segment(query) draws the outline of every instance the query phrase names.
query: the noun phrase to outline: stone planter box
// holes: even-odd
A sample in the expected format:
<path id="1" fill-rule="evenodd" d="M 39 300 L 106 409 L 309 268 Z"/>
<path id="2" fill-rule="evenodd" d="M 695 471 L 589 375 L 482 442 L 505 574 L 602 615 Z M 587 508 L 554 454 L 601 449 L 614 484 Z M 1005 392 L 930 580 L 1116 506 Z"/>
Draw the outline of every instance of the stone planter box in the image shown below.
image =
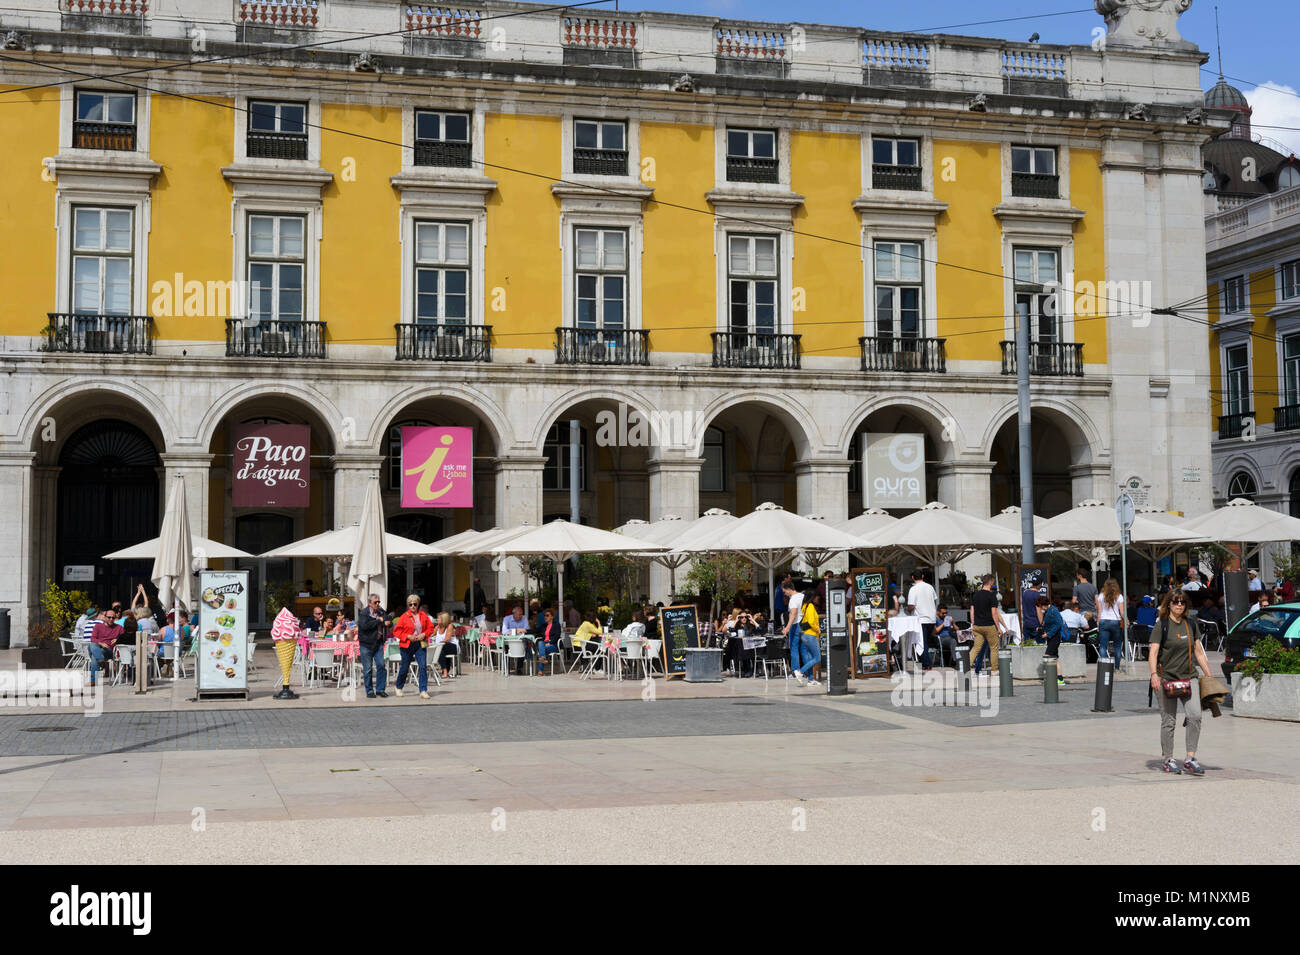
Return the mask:
<path id="1" fill-rule="evenodd" d="M 1242 685 L 1244 678 L 1240 672 L 1233 672 L 1231 681 L 1232 693 L 1232 710 L 1234 716 L 1300 722 L 1300 674 L 1265 674 L 1251 693 Z"/>
<path id="2" fill-rule="evenodd" d="M 1011 646 L 1013 678 L 1019 680 L 1042 681 L 1044 673 L 1043 661 L 1046 649 L 1045 645 L 1021 647 Z M 1086 677 L 1086 648 L 1081 644 L 1063 644 L 1059 648 L 1058 666 L 1063 676 L 1068 678 Z"/>

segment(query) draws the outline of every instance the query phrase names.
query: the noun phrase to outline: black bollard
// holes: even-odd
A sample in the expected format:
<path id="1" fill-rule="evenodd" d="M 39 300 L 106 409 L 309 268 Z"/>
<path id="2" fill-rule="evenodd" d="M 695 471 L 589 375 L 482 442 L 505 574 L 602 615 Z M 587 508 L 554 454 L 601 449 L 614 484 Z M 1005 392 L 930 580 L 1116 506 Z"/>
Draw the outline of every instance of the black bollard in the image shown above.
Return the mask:
<path id="1" fill-rule="evenodd" d="M 1095 696 L 1093 711 L 1102 713 L 1113 712 L 1112 702 L 1113 688 L 1114 662 L 1108 658 L 1103 658 L 1098 660 L 1097 666 Z"/>
<path id="2" fill-rule="evenodd" d="M 1057 682 L 1057 673 L 1058 659 L 1045 656 L 1043 665 L 1044 669 L 1043 683 L 1045 704 L 1054 704 L 1059 703 L 1059 690 Z"/>
<path id="3" fill-rule="evenodd" d="M 999 678 L 999 697 L 1012 697 L 1014 693 L 1014 687 L 1011 661 L 1012 655 L 1010 649 L 998 650 Z"/>

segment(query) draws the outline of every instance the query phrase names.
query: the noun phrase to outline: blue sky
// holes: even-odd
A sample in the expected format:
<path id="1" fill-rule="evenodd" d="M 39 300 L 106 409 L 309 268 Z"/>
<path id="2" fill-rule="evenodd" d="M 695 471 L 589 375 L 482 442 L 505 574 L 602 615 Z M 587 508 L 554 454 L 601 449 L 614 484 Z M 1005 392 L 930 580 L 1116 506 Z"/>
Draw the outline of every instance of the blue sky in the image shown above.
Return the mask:
<path id="1" fill-rule="evenodd" d="M 1104 24 L 1090 0 L 999 0 L 995 3 L 966 0 L 913 0 L 907 3 L 864 3 L 858 0 L 801 0 L 797 3 L 763 0 L 620 0 L 621 9 L 662 10 L 738 19 L 833 24 L 896 31 L 929 31 L 947 27 L 943 32 L 1024 40 L 1037 31 L 1045 43 L 1090 44 L 1094 27 Z M 1295 0 L 1227 0 L 1219 4 L 1223 51 L 1223 70 L 1229 82 L 1243 90 L 1253 107 L 1257 133 L 1274 139 L 1300 154 L 1300 132 L 1295 129 L 1266 129 L 1264 125 L 1300 128 L 1300 66 L 1296 66 L 1296 28 L 1300 26 L 1300 7 Z M 1195 0 L 1179 21 L 1181 35 L 1212 55 L 1201 77 L 1206 90 L 1217 81 L 1218 62 L 1215 53 L 1215 4 L 1207 0 Z M 975 24 L 986 20 L 1009 20 L 1005 22 Z"/>

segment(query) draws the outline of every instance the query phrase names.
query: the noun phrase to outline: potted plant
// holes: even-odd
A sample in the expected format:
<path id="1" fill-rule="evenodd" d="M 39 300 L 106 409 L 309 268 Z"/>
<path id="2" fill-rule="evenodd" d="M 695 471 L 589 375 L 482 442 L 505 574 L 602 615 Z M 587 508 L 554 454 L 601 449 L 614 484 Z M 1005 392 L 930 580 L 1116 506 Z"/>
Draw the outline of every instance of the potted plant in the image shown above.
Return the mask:
<path id="1" fill-rule="evenodd" d="M 1234 716 L 1292 721 L 1300 723 L 1300 650 L 1284 648 L 1275 637 L 1266 637 L 1256 642 L 1253 648 L 1255 656 L 1241 661 L 1232 675 L 1232 702 Z"/>
<path id="2" fill-rule="evenodd" d="M 48 580 L 40 599 L 42 617 L 31 622 L 28 629 L 28 646 L 22 650 L 22 665 L 28 669 L 59 669 L 65 662 L 60 649 L 59 638 L 68 634 L 72 625 L 89 603 L 89 598 L 81 591 L 65 591 L 52 580 Z"/>

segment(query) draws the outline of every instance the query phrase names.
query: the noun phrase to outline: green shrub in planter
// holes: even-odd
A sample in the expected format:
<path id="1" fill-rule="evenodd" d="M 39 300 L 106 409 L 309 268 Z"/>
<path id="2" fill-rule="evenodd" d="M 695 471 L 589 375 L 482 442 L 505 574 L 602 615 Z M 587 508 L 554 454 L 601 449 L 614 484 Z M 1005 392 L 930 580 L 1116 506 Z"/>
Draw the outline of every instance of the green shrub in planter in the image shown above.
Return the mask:
<path id="1" fill-rule="evenodd" d="M 1300 674 L 1300 649 L 1285 649 L 1276 638 L 1270 636 L 1257 641 L 1252 648 L 1256 656 L 1243 659 L 1238 665 L 1236 669 L 1246 677 L 1258 680 L 1265 674 Z"/>

